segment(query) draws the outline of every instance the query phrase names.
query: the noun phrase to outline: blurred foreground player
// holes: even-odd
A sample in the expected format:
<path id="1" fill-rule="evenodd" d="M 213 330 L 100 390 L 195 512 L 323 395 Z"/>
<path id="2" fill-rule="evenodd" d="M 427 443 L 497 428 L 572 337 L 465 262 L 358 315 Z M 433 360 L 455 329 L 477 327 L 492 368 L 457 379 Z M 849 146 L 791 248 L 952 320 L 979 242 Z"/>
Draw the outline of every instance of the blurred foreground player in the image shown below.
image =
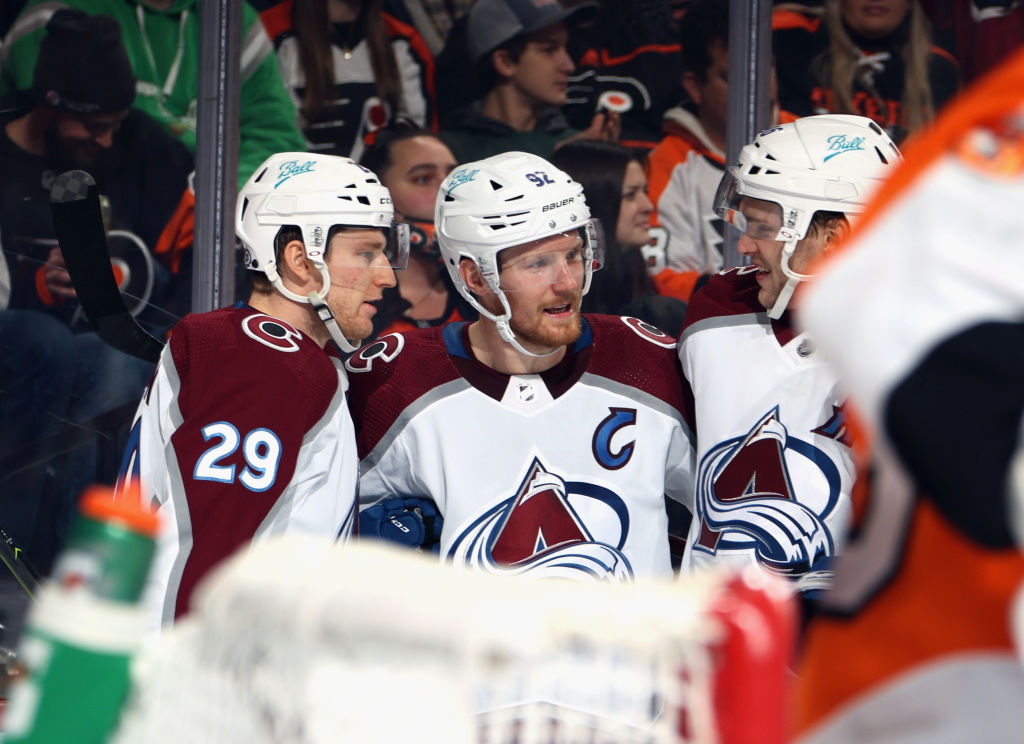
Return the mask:
<path id="1" fill-rule="evenodd" d="M 1024 578 L 1024 562 L 1011 530 L 1012 490 L 1007 487 L 1012 458 L 1021 459 L 1021 417 L 1024 412 L 1024 143 L 1024 51 L 1020 52 L 939 118 L 933 131 L 910 146 L 905 164 L 881 192 L 855 238 L 809 291 L 799 313 L 840 373 L 873 441 L 870 486 L 857 490 L 855 531 L 837 566 L 834 587 L 824 598 L 825 611 L 810 626 L 797 689 L 797 724 L 801 742 L 986 743 L 1024 741 L 1024 673 L 1011 641 L 1011 600 Z"/>
<path id="2" fill-rule="evenodd" d="M 354 527 L 357 466 L 353 427 L 346 405 L 347 380 L 338 351 L 350 352 L 371 333 L 374 304 L 395 281 L 390 258 L 407 259 L 407 231 L 394 228 L 390 195 L 371 172 L 342 157 L 281 152 L 263 163 L 239 193 L 235 229 L 245 248 L 245 264 L 256 273 L 248 303 L 185 318 L 176 326 L 136 416 L 125 466 L 127 476 L 141 478 L 144 498 L 156 504 L 164 521 L 146 597 L 164 624 L 186 611 L 195 583 L 216 563 L 250 541 L 285 532 L 303 532 L 348 538 Z"/>
<path id="3" fill-rule="evenodd" d="M 847 521 L 854 471 L 843 411 L 844 394 L 812 339 L 794 328 L 789 300 L 813 261 L 831 249 L 849 229 L 849 216 L 863 212 L 869 196 L 900 158 L 897 148 L 878 126 L 864 117 L 831 115 L 805 118 L 761 132 L 729 168 L 716 197 L 716 210 L 726 223 L 740 232 L 737 248 L 752 264 L 720 272 L 693 296 L 680 339 L 682 369 L 694 402 L 697 463 L 695 510 L 683 559 L 684 571 L 722 562 L 738 565 L 754 564 L 791 578 L 798 590 L 812 592 L 828 585 L 831 559 L 839 552 Z M 848 310 L 856 313 L 858 303 L 849 303 Z"/>
<path id="4" fill-rule="evenodd" d="M 580 185 L 542 158 L 513 151 L 461 166 L 445 179 L 438 197 L 434 221 L 443 259 L 457 288 L 480 314 L 478 321 L 384 336 L 346 360 L 352 376 L 351 402 L 361 457 L 360 499 L 368 514 L 393 502 L 397 510 L 378 514 L 378 525 L 408 518 L 401 510 L 415 499 L 433 505 L 443 518 L 439 552 L 445 558 L 492 572 L 624 580 L 640 575 L 670 575 L 665 495 L 681 501 L 691 492 L 691 453 L 672 338 L 634 318 L 580 314 L 580 304 L 601 256 L 601 245 Z"/>

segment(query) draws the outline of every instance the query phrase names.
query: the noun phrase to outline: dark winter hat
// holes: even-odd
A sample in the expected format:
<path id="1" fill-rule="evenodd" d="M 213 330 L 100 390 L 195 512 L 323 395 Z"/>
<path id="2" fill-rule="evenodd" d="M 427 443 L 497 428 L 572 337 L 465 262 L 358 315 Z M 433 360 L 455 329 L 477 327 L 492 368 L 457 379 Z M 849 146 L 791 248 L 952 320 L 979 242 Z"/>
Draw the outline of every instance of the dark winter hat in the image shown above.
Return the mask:
<path id="1" fill-rule="evenodd" d="M 128 108 L 134 100 L 136 80 L 125 48 L 121 40 L 121 30 L 117 21 L 110 16 L 99 14 L 91 16 L 77 9 L 60 9 L 53 14 L 46 26 L 34 72 L 32 94 L 36 103 L 78 114 L 88 115 L 114 113 Z"/>
<path id="2" fill-rule="evenodd" d="M 569 7 L 563 6 L 556 0 L 476 0 L 468 13 L 467 22 L 467 45 L 471 61 L 475 62 L 504 43 L 518 36 L 529 34 L 562 21 L 574 23 L 596 15 L 596 4 L 592 2 L 582 2 Z"/>

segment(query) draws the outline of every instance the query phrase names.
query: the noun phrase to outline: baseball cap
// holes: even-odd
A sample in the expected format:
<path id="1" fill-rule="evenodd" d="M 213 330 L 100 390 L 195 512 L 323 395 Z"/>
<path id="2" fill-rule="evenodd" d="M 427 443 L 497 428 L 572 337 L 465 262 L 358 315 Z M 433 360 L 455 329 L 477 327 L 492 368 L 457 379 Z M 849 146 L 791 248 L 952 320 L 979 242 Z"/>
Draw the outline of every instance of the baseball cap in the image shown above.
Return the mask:
<path id="1" fill-rule="evenodd" d="M 596 13 L 596 3 L 586 2 L 567 7 L 556 0 L 477 0 L 470 9 L 467 20 L 467 48 L 473 63 L 505 42 L 518 36 L 532 33 L 548 26 L 564 21 L 579 21 Z"/>

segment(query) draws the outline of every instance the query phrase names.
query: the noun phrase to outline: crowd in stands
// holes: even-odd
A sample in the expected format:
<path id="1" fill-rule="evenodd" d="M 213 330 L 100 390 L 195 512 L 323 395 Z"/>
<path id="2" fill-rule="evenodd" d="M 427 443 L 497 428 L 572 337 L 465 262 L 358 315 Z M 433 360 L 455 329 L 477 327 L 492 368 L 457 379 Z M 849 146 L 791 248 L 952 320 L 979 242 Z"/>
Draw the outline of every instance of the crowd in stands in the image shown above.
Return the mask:
<path id="1" fill-rule="evenodd" d="M 413 256 L 375 318 L 375 334 L 476 317 L 451 284 L 433 239 L 433 205 L 441 180 L 459 164 L 515 149 L 546 157 L 581 183 L 607 238 L 608 255 L 583 306 L 586 311 L 632 314 L 677 335 L 692 293 L 722 268 L 723 226 L 710 207 L 725 166 L 728 0 L 617 0 L 549 2 L 518 0 L 250 0 L 242 3 L 238 185 L 273 152 L 304 151 L 348 156 L 375 172 L 393 194 L 395 211 L 413 230 Z M 78 307 L 48 213 L 49 185 L 62 170 L 84 167 L 95 175 L 103 195 L 109 229 L 127 234 L 120 278 L 129 306 L 155 335 L 164 335 L 189 307 L 194 163 L 198 85 L 199 0 L 29 0 L 2 3 L 0 57 L 0 190 L 0 525 L 46 569 L 67 528 L 67 511 L 84 483 L 114 478 L 109 453 L 126 434 L 132 412 L 122 407 L 137 400 L 153 367 L 99 344 Z M 806 4 L 776 3 L 773 15 L 773 124 L 820 112 L 868 116 L 900 144 L 924 129 L 961 88 L 1001 60 L 1024 36 L 1024 8 L 1013 2 L 973 0 L 808 0 Z"/>

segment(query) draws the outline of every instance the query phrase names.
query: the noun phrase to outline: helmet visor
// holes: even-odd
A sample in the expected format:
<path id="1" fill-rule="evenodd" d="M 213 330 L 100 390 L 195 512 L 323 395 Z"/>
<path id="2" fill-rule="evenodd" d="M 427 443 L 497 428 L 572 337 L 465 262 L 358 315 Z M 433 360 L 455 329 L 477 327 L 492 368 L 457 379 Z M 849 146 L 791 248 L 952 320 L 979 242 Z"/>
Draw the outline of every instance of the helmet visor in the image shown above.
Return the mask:
<path id="1" fill-rule="evenodd" d="M 504 250 L 500 255 L 499 287 L 504 292 L 512 292 L 561 283 L 576 283 L 585 289 L 589 284 L 590 274 L 601 267 L 604 261 L 604 244 L 600 227 L 596 220 L 591 219 L 580 229 L 559 233 Z"/>
<path id="2" fill-rule="evenodd" d="M 741 235 L 745 235 L 755 240 L 787 241 L 795 237 L 792 230 L 783 227 L 783 208 L 777 203 L 747 196 L 740 193 L 740 183 L 731 172 L 727 171 L 720 182 L 714 201 L 714 211 L 728 226 L 736 230 Z"/>
<path id="3" fill-rule="evenodd" d="M 393 269 L 404 269 L 408 267 L 411 242 L 411 237 L 410 225 L 405 223 L 393 223 L 390 229 L 386 230 L 387 244 L 384 251 Z"/>

